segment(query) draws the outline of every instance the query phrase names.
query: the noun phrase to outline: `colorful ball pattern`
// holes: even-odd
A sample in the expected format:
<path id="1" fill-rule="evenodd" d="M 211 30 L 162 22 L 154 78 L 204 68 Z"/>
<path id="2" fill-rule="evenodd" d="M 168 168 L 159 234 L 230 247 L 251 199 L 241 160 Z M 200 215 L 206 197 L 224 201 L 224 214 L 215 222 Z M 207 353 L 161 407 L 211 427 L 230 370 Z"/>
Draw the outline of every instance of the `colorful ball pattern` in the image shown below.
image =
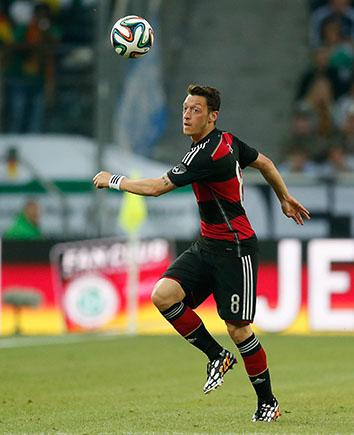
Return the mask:
<path id="1" fill-rule="evenodd" d="M 111 43 L 116 53 L 126 58 L 137 58 L 146 54 L 153 45 L 154 39 L 154 33 L 150 24 L 144 19 L 135 15 L 129 15 L 118 20 L 113 26 L 111 33 Z"/>

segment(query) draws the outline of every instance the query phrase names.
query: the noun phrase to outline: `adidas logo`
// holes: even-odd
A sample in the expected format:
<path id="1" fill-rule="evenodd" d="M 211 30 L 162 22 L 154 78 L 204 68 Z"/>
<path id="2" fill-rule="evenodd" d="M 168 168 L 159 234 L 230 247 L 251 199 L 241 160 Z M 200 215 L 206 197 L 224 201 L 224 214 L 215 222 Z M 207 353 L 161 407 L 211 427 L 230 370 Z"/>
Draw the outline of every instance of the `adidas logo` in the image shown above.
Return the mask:
<path id="1" fill-rule="evenodd" d="M 186 340 L 188 341 L 188 342 L 192 344 L 198 339 L 196 338 L 191 338 Z"/>
<path id="2" fill-rule="evenodd" d="M 252 382 L 253 385 L 257 385 L 262 383 L 265 382 L 265 379 L 261 378 L 258 378 Z"/>

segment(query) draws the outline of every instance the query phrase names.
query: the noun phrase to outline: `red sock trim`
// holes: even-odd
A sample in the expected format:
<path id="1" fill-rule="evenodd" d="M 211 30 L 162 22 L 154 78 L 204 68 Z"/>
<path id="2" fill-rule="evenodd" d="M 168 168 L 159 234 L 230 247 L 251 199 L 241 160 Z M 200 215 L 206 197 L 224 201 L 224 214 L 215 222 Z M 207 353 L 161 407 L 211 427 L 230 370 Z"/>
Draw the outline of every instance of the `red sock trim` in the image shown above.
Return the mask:
<path id="1" fill-rule="evenodd" d="M 170 322 L 175 329 L 180 334 L 184 337 L 188 335 L 194 331 L 199 327 L 202 322 L 200 318 L 190 307 L 186 307 L 184 313 L 178 318 Z"/>
<path id="2" fill-rule="evenodd" d="M 266 354 L 263 348 L 261 347 L 257 352 L 249 356 L 244 356 L 240 355 L 243 357 L 245 367 L 247 372 L 249 376 L 256 376 L 262 373 L 266 370 L 267 370 L 267 361 Z"/>

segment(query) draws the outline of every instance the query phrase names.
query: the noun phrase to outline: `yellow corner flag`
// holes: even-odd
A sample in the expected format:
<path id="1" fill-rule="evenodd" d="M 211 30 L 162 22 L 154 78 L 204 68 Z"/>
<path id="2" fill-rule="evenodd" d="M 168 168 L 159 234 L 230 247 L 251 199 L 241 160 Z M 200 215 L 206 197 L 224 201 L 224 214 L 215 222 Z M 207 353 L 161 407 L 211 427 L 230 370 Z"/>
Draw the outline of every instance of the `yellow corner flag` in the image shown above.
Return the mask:
<path id="1" fill-rule="evenodd" d="M 145 199 L 143 196 L 132 194 L 124 191 L 123 196 L 122 204 L 119 215 L 119 222 L 121 226 L 124 230 L 130 234 L 133 234 L 137 232 L 142 224 L 146 219 L 147 215 L 147 209 Z M 134 172 L 130 178 L 138 178 L 138 174 Z"/>

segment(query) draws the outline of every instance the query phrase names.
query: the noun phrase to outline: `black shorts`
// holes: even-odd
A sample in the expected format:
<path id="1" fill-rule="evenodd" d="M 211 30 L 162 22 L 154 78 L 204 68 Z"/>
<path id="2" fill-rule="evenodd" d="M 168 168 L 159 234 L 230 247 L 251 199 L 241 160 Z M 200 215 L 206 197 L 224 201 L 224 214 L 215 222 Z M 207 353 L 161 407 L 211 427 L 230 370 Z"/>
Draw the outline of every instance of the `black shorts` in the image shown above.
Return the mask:
<path id="1" fill-rule="evenodd" d="M 219 316 L 224 320 L 252 322 L 255 316 L 258 261 L 257 252 L 240 257 L 232 254 L 228 255 L 207 251 L 200 246 L 199 242 L 195 242 L 173 262 L 162 277 L 171 278 L 179 282 L 186 294 L 185 303 L 192 308 L 199 306 L 212 293 L 216 303 Z"/>

